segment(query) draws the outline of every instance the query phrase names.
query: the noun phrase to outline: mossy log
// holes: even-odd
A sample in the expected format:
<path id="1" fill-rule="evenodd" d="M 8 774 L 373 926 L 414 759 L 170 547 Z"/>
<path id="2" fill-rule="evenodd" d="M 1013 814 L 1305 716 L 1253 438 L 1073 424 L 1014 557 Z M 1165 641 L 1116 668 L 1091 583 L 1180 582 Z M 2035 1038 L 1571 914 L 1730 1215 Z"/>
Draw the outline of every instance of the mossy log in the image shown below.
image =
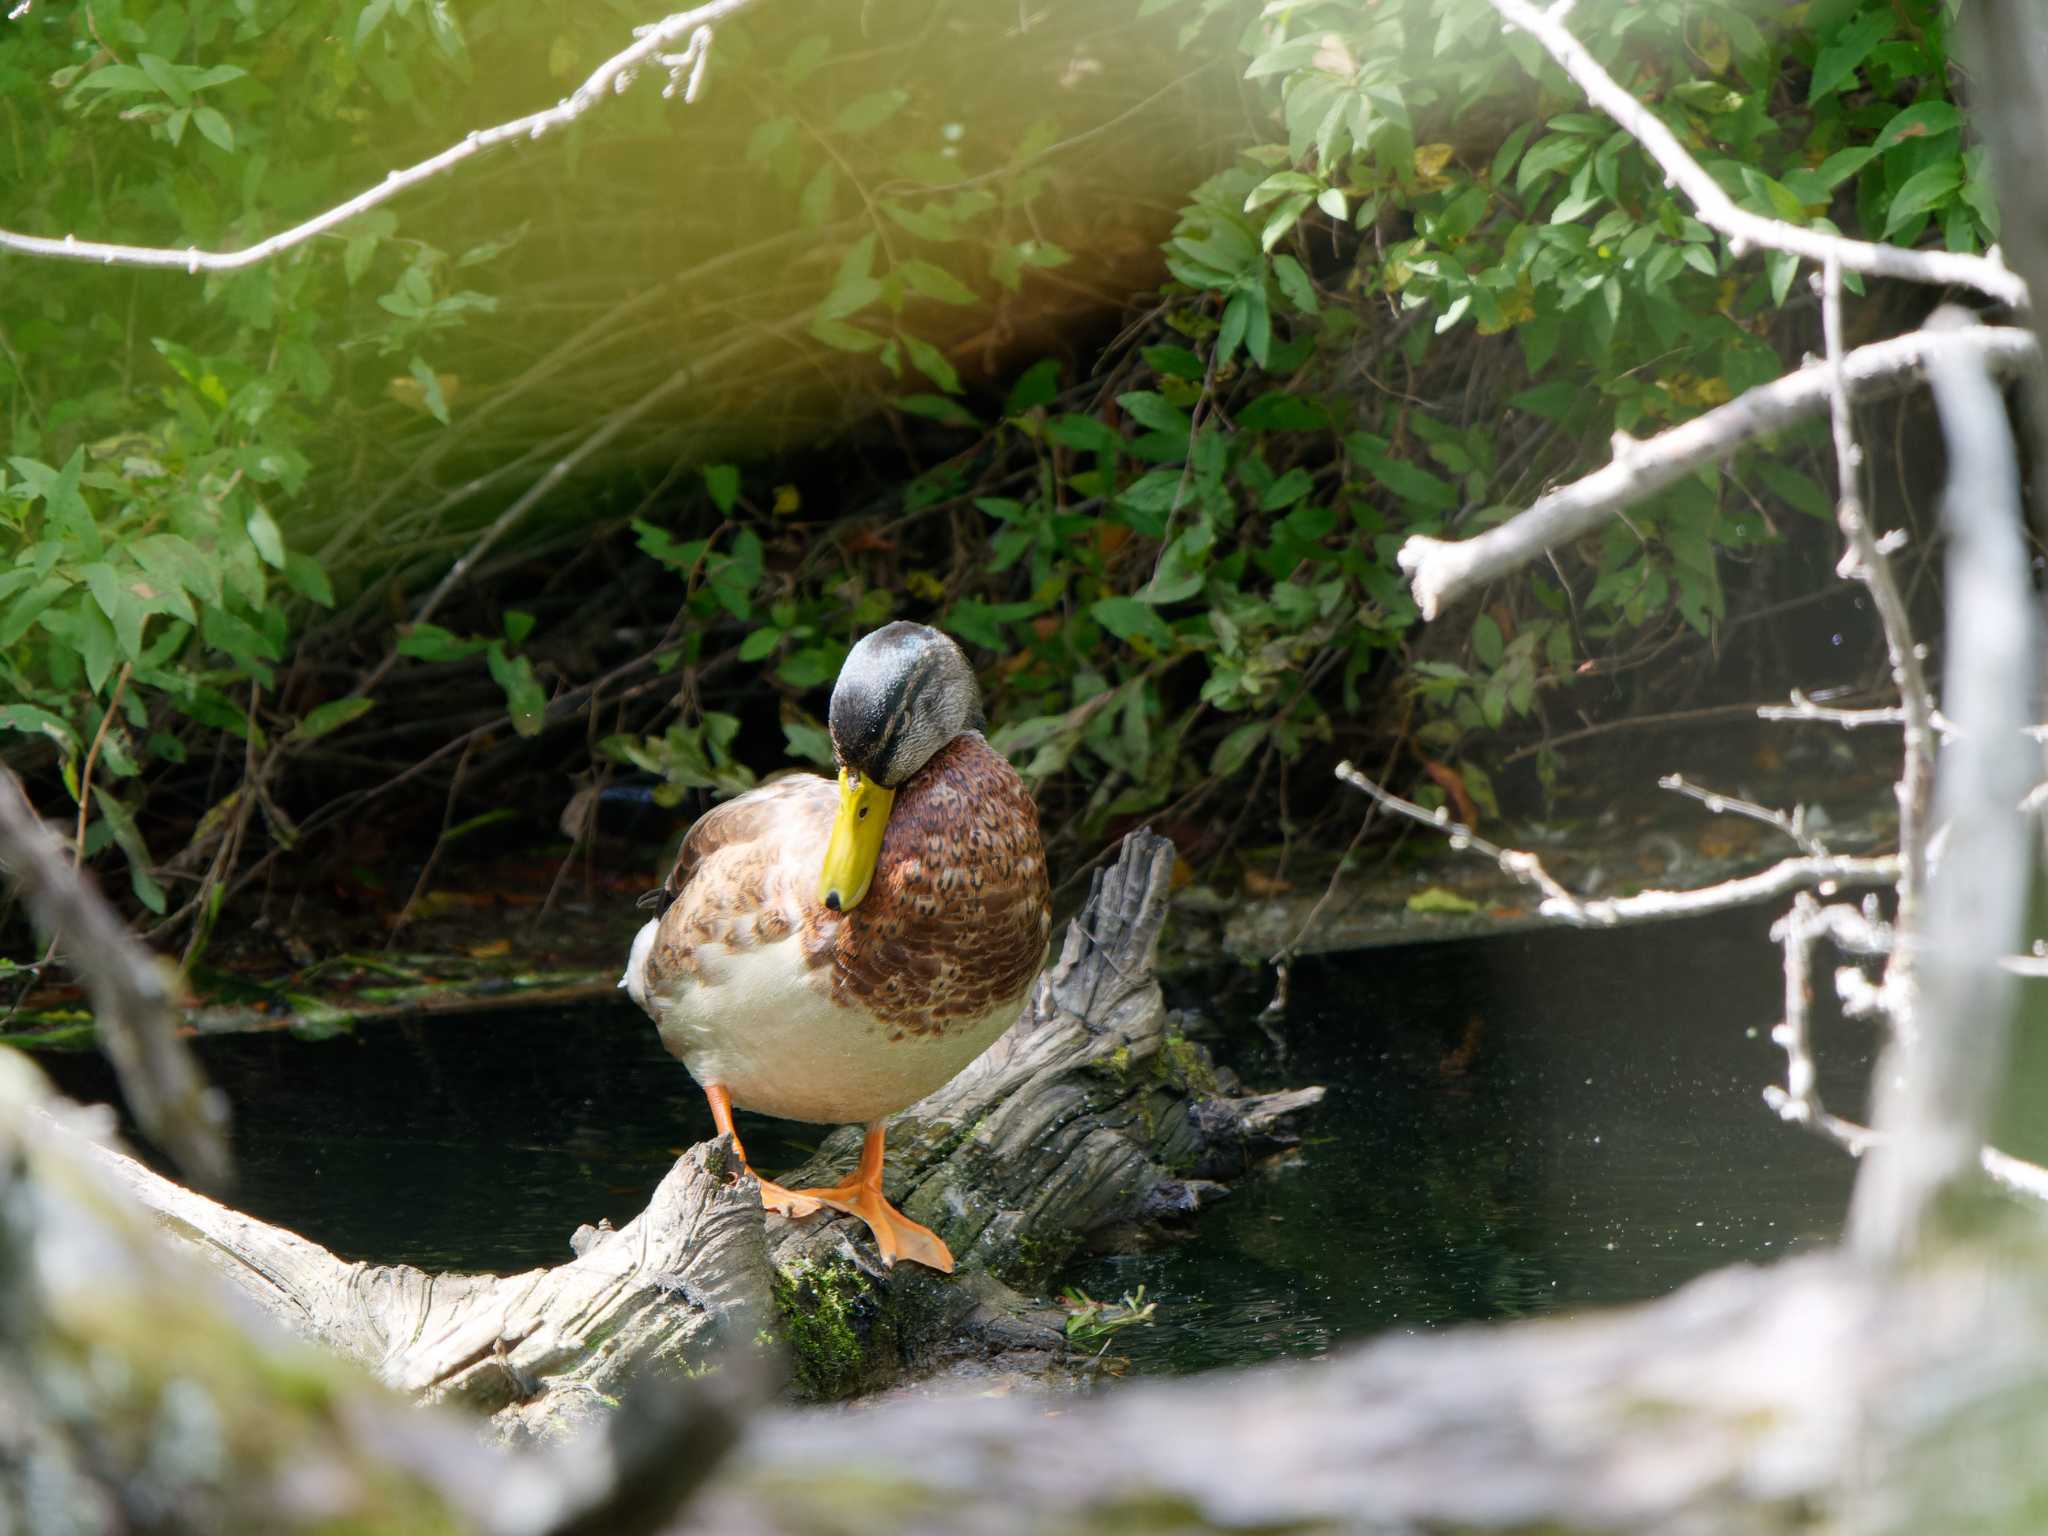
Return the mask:
<path id="1" fill-rule="evenodd" d="M 1057 1406 L 1031 1394 L 889 1401 L 857 1414 L 778 1413 L 761 1418 L 678 1524 L 677 1531 L 992 1536 L 1051 1531 L 1181 1533 L 1659 1532 L 1661 1536 L 1745 1536 L 1798 1531 L 1877 1533 L 2039 1530 L 2047 1502 L 2048 1306 L 2040 1255 L 1989 1257 L 1979 1249 L 1900 1275 L 1833 1253 L 1710 1275 L 1654 1305 L 1382 1341 L 1323 1360 L 1124 1387 Z"/>
<path id="2" fill-rule="evenodd" d="M 864 1227 L 832 1213 L 797 1223 L 761 1213 L 756 1187 L 722 1141 L 685 1154 L 632 1223 L 577 1232 L 573 1261 L 512 1276 L 431 1274 L 411 1267 L 347 1263 L 313 1243 L 180 1188 L 110 1149 L 96 1155 L 145 1203 L 277 1319 L 373 1369 L 383 1381 L 430 1403 L 460 1403 L 494 1415 L 508 1437 L 556 1434 L 615 1403 L 623 1384 L 661 1366 L 704 1369 L 730 1346 L 787 1341 L 795 1384 L 805 1396 L 834 1397 L 884 1383 L 958 1353 L 1060 1347 L 1061 1335 L 1016 1289 L 1041 1284 L 1082 1245 L 1116 1242 L 1195 1210 L 1251 1159 L 1289 1141 L 1288 1117 L 1320 1098 L 1320 1089 L 1237 1098 L 1203 1051 L 1172 1032 L 1152 968 L 1174 852 L 1166 840 L 1137 832 L 1096 884 L 1019 1023 L 958 1079 L 891 1122 L 889 1195 L 948 1240 L 960 1264 L 952 1278 L 909 1264 L 883 1269 Z M 831 1182 L 857 1155 L 858 1131 L 836 1133 L 794 1183 Z"/>

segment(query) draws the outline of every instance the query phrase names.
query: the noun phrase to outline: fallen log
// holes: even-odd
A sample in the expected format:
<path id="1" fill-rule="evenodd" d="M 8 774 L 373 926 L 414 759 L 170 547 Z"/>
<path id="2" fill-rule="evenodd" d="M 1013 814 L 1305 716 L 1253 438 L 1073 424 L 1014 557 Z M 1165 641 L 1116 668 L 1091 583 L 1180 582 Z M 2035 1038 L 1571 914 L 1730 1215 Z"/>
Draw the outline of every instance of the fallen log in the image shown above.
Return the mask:
<path id="1" fill-rule="evenodd" d="M 647 1210 L 624 1227 L 580 1230 L 569 1263 L 510 1276 L 447 1274 L 345 1261 L 307 1240 L 182 1189 L 111 1148 L 93 1154 L 139 1199 L 276 1319 L 372 1369 L 380 1379 L 426 1403 L 456 1403 L 492 1415 L 506 1437 L 552 1437 L 613 1405 L 625 1383 L 654 1370 L 700 1371 L 737 1348 L 786 1343 L 795 1387 L 807 1397 L 844 1397 L 962 1354 L 1061 1346 L 1058 1324 L 1023 1297 L 1086 1244 L 1131 1236 L 1195 1211 L 1250 1161 L 1294 1139 L 1288 1123 L 1322 1091 L 1238 1097 L 1201 1048 L 1172 1033 L 1153 969 L 1174 852 L 1166 839 L 1136 832 L 1096 884 L 1018 1024 L 956 1080 L 890 1122 L 889 1196 L 942 1234 L 960 1261 L 952 1279 L 910 1263 L 883 1270 L 857 1220 L 827 1212 L 799 1223 L 761 1213 L 755 1185 L 722 1140 L 691 1149 L 661 1182 Z M 858 1155 L 858 1130 L 835 1132 L 794 1183 L 830 1183 Z"/>
<path id="2" fill-rule="evenodd" d="M 1762 1269 L 1725 1269 L 1648 1306 L 1379 1341 L 1323 1360 L 1132 1385 L 1055 1406 L 1031 1394 L 885 1402 L 857 1414 L 781 1411 L 763 1415 L 671 1532 L 1013 1535 L 1041 1532 L 1425 1532 L 1627 1531 L 1696 1536 L 1819 1531 L 2037 1530 L 2048 1478 L 2039 1448 L 2048 1415 L 2048 1287 L 2009 1250 L 1960 1252 L 1902 1275 L 1828 1252 Z"/>

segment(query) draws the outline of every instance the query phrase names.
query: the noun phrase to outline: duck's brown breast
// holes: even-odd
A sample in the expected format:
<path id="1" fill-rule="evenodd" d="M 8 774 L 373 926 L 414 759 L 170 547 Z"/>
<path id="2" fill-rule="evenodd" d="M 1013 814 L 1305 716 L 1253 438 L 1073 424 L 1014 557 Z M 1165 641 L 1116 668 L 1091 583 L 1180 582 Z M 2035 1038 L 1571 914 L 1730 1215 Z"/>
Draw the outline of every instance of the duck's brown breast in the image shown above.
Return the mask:
<path id="1" fill-rule="evenodd" d="M 1021 1004 L 1044 959 L 1050 929 L 1050 892 L 1035 803 L 1013 767 L 972 732 L 949 743 L 899 791 L 888 821 L 873 885 L 858 907 L 838 918 L 818 910 L 809 915 L 804 938 L 806 959 L 814 966 L 830 965 L 833 1000 L 864 1010 L 895 1035 L 929 1035 L 985 1026 L 993 1010 Z"/>

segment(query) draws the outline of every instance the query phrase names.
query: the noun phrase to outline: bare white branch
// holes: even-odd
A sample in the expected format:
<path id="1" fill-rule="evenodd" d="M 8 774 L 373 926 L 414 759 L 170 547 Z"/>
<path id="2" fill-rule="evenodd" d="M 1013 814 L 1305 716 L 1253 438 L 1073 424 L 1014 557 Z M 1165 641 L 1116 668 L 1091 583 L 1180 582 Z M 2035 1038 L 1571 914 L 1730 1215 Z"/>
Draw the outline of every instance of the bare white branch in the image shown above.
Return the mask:
<path id="1" fill-rule="evenodd" d="M 588 113 L 607 96 L 627 89 L 639 69 L 655 63 L 671 74 L 665 96 L 681 91 L 686 102 L 694 102 L 711 45 L 712 25 L 742 10 L 755 0 L 710 0 L 705 4 L 635 29 L 637 41 L 601 63 L 570 96 L 541 111 L 466 135 L 463 140 L 410 167 L 389 172 L 383 182 L 303 222 L 251 246 L 223 252 L 140 246 L 79 239 L 72 234 L 57 238 L 0 230 L 0 249 L 59 259 L 146 268 L 181 268 L 191 273 L 232 271 L 251 266 L 308 241 L 502 143 L 538 139 Z M 673 45 L 687 39 L 680 53 Z"/>
<path id="2" fill-rule="evenodd" d="M 1862 452 L 1855 442 L 1852 403 L 1842 342 L 1842 267 L 1831 255 L 1820 277 L 1827 386 L 1838 477 L 1837 519 L 1847 546 L 1837 569 L 1844 578 L 1859 580 L 1869 592 L 1885 637 L 1893 682 L 1899 692 L 1904 735 L 1902 772 L 1895 789 L 1899 805 L 1899 927 L 1910 933 L 1918 931 L 1918 910 L 1926 872 L 1926 828 L 1935 742 L 1932 720 L 1934 709 L 1906 604 L 1860 499 L 1858 475 Z M 1900 1017 L 1912 1016 L 1912 946 L 1901 946 L 1893 958 L 1888 982 L 1902 997 Z M 1937 358 L 1929 362 L 1931 374 L 1960 365 Z"/>
<path id="3" fill-rule="evenodd" d="M 1710 814 L 1732 814 L 1758 821 L 1776 828 L 1808 854 L 1826 858 L 1831 852 L 1809 827 L 1806 806 L 1798 805 L 1791 814 L 1689 781 L 1681 774 L 1671 774 L 1658 779 L 1658 787 L 1698 800 Z"/>
<path id="4" fill-rule="evenodd" d="M 1769 721 L 1799 721 L 1832 724 L 1851 730 L 1868 725 L 1897 725 L 1905 723 L 1905 712 L 1898 707 L 1862 708 L 1840 708 L 1819 704 L 1799 689 L 1792 689 L 1789 704 L 1758 707 L 1758 719 Z"/>
<path id="5" fill-rule="evenodd" d="M 1811 887 L 1828 894 L 1842 888 L 1892 884 L 1900 875 L 1896 857 L 1804 857 L 1784 860 L 1756 874 L 1689 891 L 1648 891 L 1617 899 L 1581 899 L 1550 875 L 1536 854 L 1500 847 L 1450 818 L 1445 810 L 1433 811 L 1386 790 L 1346 761 L 1337 767 L 1335 775 L 1387 809 L 1443 833 L 1453 848 L 1472 851 L 1493 859 L 1504 872 L 1542 892 L 1539 913 L 1581 927 L 1606 927 L 1631 922 L 1698 916 L 1748 905 Z"/>
<path id="6" fill-rule="evenodd" d="M 1413 535 L 1397 554 L 1423 618 L 1433 619 L 1453 600 L 1540 557 L 1545 551 L 1601 527 L 1610 517 L 1703 467 L 1723 461 L 1754 440 L 1822 414 L 1828 403 L 1829 368 L 1818 360 L 1656 436 L 1632 442 L 1629 452 L 1590 474 L 1546 494 L 1520 515 L 1461 542 Z M 1843 359 L 1844 381 L 1853 403 L 1885 398 L 1916 386 L 1937 353 L 1976 359 L 2002 377 L 2033 365 L 2039 352 L 2030 331 L 1993 326 L 1958 335 L 1919 331 L 1859 348 Z"/>
<path id="7" fill-rule="evenodd" d="M 1997 257 L 1920 250 L 1851 239 L 1770 218 L 1740 208 L 1649 107 L 1625 90 L 1563 25 L 1561 10 L 1544 11 L 1522 0 L 1490 0 L 1505 21 L 1536 39 L 1589 99 L 1641 144 L 1673 183 L 1690 199 L 1700 220 L 1727 235 L 1738 255 L 1746 245 L 1786 251 L 1819 263 L 1836 262 L 1843 270 L 1940 286 L 1969 287 L 2018 310 L 2028 305 L 2027 285 Z"/>

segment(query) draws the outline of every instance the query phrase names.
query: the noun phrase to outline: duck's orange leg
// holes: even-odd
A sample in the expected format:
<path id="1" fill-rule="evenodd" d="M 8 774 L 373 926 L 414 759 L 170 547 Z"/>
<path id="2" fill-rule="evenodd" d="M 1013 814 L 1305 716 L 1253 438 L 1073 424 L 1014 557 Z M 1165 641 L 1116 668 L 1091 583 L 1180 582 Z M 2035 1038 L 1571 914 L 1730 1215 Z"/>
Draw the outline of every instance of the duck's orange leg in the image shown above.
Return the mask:
<path id="1" fill-rule="evenodd" d="M 729 1092 L 722 1084 L 709 1084 L 704 1089 L 718 1132 L 730 1137 L 743 1166 L 756 1178 L 764 1206 L 793 1218 L 808 1216 L 822 1208 L 823 1201 L 807 1197 L 807 1193 L 792 1191 L 762 1176 L 751 1167 L 734 1124 Z"/>
<path id="2" fill-rule="evenodd" d="M 879 1120 L 868 1126 L 857 1171 L 835 1186 L 803 1189 L 789 1192 L 796 1199 L 832 1207 L 857 1216 L 871 1229 L 886 1266 L 907 1258 L 947 1274 L 956 1266 L 947 1245 L 931 1230 L 909 1219 L 887 1202 L 881 1187 L 886 1129 Z"/>

